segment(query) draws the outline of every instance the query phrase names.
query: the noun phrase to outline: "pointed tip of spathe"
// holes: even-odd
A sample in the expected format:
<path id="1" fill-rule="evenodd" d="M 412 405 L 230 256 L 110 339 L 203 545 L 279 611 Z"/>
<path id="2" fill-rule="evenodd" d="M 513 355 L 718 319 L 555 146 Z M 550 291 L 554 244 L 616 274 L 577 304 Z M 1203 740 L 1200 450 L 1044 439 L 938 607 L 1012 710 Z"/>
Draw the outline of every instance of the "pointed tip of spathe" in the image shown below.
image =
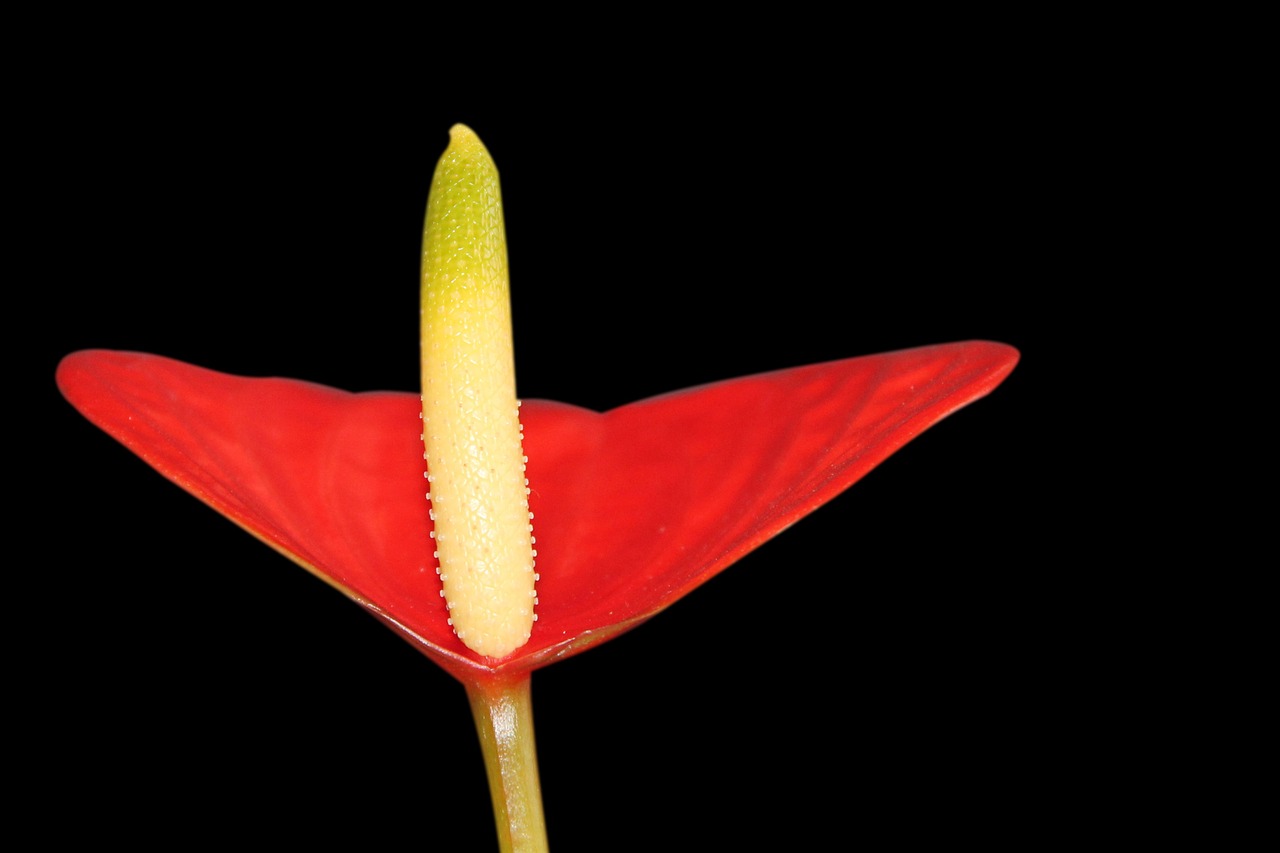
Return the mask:
<path id="1" fill-rule="evenodd" d="M 980 380 L 974 380 L 974 400 L 989 393 L 1004 381 L 1019 363 L 1022 355 L 1017 348 L 1005 343 L 988 340 L 971 340 L 957 344 L 966 352 L 966 360 L 976 373 L 984 377 Z"/>
<path id="2" fill-rule="evenodd" d="M 1021 357 L 1020 351 L 1015 347 L 1006 343 L 988 340 L 976 340 L 971 343 L 984 348 L 987 353 L 1009 372 L 1016 366 Z"/>
<path id="3" fill-rule="evenodd" d="M 106 352 L 101 350 L 87 349 L 72 352 L 63 356 L 60 360 L 55 370 L 55 383 L 62 394 L 69 399 L 83 379 L 89 372 L 89 368 L 95 359 Z"/>

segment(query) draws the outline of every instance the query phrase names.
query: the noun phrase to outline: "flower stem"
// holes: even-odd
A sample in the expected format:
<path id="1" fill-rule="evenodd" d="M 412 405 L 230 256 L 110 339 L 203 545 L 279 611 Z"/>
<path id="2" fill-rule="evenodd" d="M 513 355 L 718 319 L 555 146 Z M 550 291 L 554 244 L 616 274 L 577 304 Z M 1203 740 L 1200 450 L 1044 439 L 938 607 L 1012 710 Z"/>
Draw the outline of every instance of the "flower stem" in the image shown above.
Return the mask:
<path id="1" fill-rule="evenodd" d="M 549 853 L 538 773 L 532 716 L 530 673 L 526 672 L 511 680 L 467 684 L 467 693 L 481 743 L 495 816 L 501 853 Z"/>

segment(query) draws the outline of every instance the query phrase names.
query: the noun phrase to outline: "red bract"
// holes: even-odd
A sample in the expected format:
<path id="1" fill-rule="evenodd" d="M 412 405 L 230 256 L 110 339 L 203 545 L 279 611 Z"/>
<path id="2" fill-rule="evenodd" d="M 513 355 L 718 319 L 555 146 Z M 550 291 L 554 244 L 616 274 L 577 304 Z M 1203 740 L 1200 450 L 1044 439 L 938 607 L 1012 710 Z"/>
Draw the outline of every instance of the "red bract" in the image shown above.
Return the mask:
<path id="1" fill-rule="evenodd" d="M 1015 366 L 1019 353 L 1004 344 L 976 341 L 933 346 L 825 363 L 720 382 L 647 399 L 601 414 L 556 402 L 526 401 L 521 409 L 538 551 L 538 618 L 529 643 L 502 660 L 484 658 L 464 647 L 451 630 L 435 570 L 417 394 L 384 392 L 355 394 L 290 379 L 236 377 L 148 354 L 94 350 L 69 355 L 56 374 L 63 395 L 84 415 L 181 487 L 352 598 L 467 685 L 530 671 L 611 638 L 649 618 L 846 488 L 923 430 L 995 388 Z"/>

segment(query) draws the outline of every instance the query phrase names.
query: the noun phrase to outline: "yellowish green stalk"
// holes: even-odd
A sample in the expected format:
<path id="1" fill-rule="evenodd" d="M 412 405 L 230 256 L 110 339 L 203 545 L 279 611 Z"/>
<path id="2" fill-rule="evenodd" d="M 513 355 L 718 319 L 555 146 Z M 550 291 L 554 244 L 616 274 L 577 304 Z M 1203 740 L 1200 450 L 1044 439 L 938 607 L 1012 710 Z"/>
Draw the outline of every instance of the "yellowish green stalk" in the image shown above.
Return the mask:
<path id="1" fill-rule="evenodd" d="M 549 853 L 538 771 L 532 714 L 530 673 L 524 673 L 514 679 L 468 685 L 467 691 L 481 744 L 487 773 L 501 853 Z"/>

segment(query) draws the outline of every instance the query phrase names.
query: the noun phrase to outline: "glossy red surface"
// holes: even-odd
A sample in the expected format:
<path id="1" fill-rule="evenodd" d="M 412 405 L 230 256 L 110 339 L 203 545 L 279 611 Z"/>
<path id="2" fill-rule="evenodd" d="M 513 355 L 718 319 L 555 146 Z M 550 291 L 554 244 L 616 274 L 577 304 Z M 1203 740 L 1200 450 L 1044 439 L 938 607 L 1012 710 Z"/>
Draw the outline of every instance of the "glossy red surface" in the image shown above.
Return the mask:
<path id="1" fill-rule="evenodd" d="M 538 615 L 530 642 L 504 660 L 483 659 L 464 647 L 452 633 L 435 571 L 417 394 L 388 392 L 354 394 L 297 380 L 231 376 L 150 354 L 97 350 L 77 352 L 62 360 L 56 378 L 65 397 L 89 419 L 181 487 L 347 594 L 464 682 L 522 673 L 586 649 L 652 616 L 849 486 L 926 428 L 995 388 L 1017 364 L 1018 351 L 1003 344 L 973 341 L 885 353 L 734 379 L 651 398 L 601 414 L 561 403 L 525 400 L 522 413 L 540 577 Z"/>

